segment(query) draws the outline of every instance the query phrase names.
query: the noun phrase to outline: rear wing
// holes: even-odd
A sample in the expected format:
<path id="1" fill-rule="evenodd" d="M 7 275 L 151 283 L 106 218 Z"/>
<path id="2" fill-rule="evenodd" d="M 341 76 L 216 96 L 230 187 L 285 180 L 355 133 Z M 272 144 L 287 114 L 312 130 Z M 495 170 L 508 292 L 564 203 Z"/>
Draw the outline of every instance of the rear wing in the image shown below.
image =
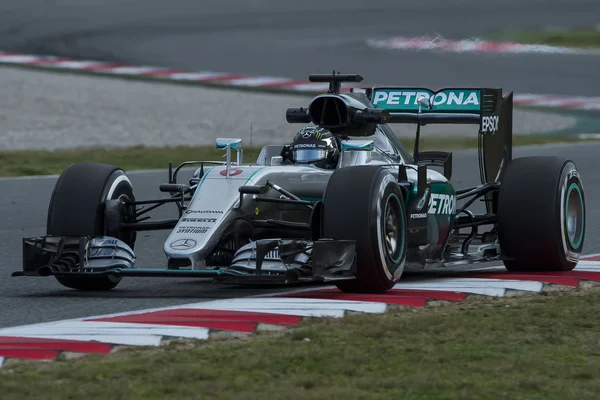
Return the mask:
<path id="1" fill-rule="evenodd" d="M 480 124 L 480 133 L 484 134 L 497 132 L 499 124 L 499 116 L 502 104 L 502 89 L 484 89 L 450 88 L 443 89 L 436 92 L 425 88 L 395 87 L 375 87 L 370 94 L 370 100 L 376 108 L 388 111 L 391 116 L 391 123 L 418 123 L 422 125 L 437 123 L 442 124 Z"/>
<path id="2" fill-rule="evenodd" d="M 375 108 L 388 111 L 390 115 L 388 123 L 414 123 L 420 126 L 430 124 L 471 124 L 479 126 L 478 144 L 481 184 L 499 182 L 507 165 L 512 159 L 513 113 L 513 92 L 504 97 L 500 88 L 447 88 L 437 91 L 424 88 L 404 87 L 376 87 L 367 91 L 368 96 Z M 497 199 L 489 199 L 493 201 L 487 203 L 489 212 L 496 207 Z M 417 134 L 414 154 L 418 153 L 419 128 Z"/>

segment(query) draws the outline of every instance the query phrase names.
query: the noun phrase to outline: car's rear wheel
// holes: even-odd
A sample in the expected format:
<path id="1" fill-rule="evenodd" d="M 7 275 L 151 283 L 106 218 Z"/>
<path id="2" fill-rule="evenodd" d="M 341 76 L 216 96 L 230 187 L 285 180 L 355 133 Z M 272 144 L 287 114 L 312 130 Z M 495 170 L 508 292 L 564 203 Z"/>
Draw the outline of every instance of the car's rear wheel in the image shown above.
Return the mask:
<path id="1" fill-rule="evenodd" d="M 47 221 L 47 235 L 58 236 L 101 236 L 106 234 L 105 225 L 105 209 L 104 204 L 106 200 L 135 200 L 132 184 L 123 169 L 111 165 L 95 163 L 78 163 L 70 166 L 63 172 L 56 183 L 49 205 Z M 117 286 L 121 278 L 107 276 L 97 277 L 63 277 L 56 278 L 63 286 L 74 289 L 91 291 L 112 289 Z M 120 232 L 115 235 L 133 249 L 136 237 L 135 232 Z"/>
<path id="2" fill-rule="evenodd" d="M 391 289 L 400 278 L 404 268 L 407 248 L 406 243 L 407 229 L 405 208 L 403 196 L 395 178 L 385 169 L 379 166 L 359 166 L 343 168 L 335 171 L 329 181 L 323 199 L 322 222 L 322 237 L 326 238 L 356 241 L 357 268 L 356 280 L 340 281 L 335 284 L 339 289 L 346 292 L 377 293 Z"/>
<path id="3" fill-rule="evenodd" d="M 573 161 L 557 157 L 526 157 L 512 160 L 508 166 L 502 181 L 498 199 L 498 226 L 499 240 L 503 255 L 512 258 L 504 261 L 506 268 L 511 271 L 566 271 L 575 268 L 582 252 L 585 238 L 585 198 L 580 175 Z"/>

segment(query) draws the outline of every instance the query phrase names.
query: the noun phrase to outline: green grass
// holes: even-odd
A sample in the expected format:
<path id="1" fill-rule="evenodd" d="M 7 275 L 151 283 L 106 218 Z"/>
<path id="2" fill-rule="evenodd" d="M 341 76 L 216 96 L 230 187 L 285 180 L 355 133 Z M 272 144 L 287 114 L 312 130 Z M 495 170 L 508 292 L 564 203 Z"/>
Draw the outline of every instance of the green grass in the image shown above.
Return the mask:
<path id="1" fill-rule="evenodd" d="M 258 334 L 246 341 L 241 340 L 172 343 L 159 349 L 126 349 L 107 356 L 92 356 L 79 359 L 40 364 L 25 362 L 11 363 L 0 369 L 0 391 L 3 399 L 39 398 L 50 399 L 197 399 L 402 399 L 538 399 L 542 400 L 595 399 L 600 391 L 600 318 L 597 312 L 600 294 L 596 289 L 589 292 L 551 292 L 544 296 L 472 299 L 465 302 L 418 309 L 393 310 L 385 314 L 348 316 L 342 320 L 319 319 L 305 323 L 283 335 Z"/>
<path id="2" fill-rule="evenodd" d="M 518 32 L 502 35 L 500 39 L 514 41 L 524 43 L 542 44 L 563 47 L 586 48 L 600 48 L 600 31 L 593 29 L 581 29 L 583 30 L 549 31 L 527 32 Z"/>
<path id="3" fill-rule="evenodd" d="M 159 148 L 149 148 L 141 147 L 106 149 L 89 149 L 46 151 L 6 151 L 0 152 L 0 176 L 7 177 L 37 175 L 59 174 L 68 166 L 73 163 L 85 161 L 106 163 L 116 165 L 126 170 L 151 169 L 167 169 L 169 160 L 176 166 L 183 161 L 198 160 L 223 160 L 224 151 L 216 149 L 211 146 Z M 435 149 L 459 149 L 476 148 L 477 144 L 476 138 L 440 138 L 423 136 L 420 143 L 420 150 Z M 514 146 L 531 145 L 572 141 L 578 140 L 571 136 L 547 135 L 514 136 Z M 260 148 L 245 148 L 244 153 L 244 162 L 255 162 Z M 413 140 L 402 140 L 406 147 L 412 152 Z M 232 158 L 236 157 L 233 151 Z"/>

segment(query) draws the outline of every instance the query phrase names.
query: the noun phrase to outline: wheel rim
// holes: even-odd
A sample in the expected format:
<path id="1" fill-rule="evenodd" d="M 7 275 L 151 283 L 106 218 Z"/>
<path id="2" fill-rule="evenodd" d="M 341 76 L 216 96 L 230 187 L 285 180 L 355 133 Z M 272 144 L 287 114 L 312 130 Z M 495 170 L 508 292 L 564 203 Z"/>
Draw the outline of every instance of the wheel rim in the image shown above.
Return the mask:
<path id="1" fill-rule="evenodd" d="M 567 191 L 565 207 L 566 210 L 565 215 L 566 234 L 570 245 L 575 251 L 580 247 L 583 238 L 584 224 L 584 215 L 583 200 L 580 188 L 576 183 L 572 183 Z"/>
<path id="2" fill-rule="evenodd" d="M 390 195 L 386 201 L 385 210 L 383 217 L 384 219 L 382 228 L 383 230 L 383 239 L 386 255 L 395 263 L 400 262 L 404 248 L 403 226 L 404 220 L 398 198 L 394 195 Z"/>

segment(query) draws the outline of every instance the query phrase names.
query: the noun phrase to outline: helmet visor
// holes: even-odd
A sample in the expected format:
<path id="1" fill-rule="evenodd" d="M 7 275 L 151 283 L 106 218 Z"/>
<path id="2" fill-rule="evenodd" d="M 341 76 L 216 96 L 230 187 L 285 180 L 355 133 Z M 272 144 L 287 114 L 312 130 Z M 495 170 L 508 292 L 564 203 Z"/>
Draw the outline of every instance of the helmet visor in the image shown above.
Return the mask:
<path id="1" fill-rule="evenodd" d="M 322 160 L 326 158 L 328 151 L 325 149 L 303 149 L 299 150 L 294 150 L 293 155 L 295 162 L 302 163 L 307 163 Z"/>

